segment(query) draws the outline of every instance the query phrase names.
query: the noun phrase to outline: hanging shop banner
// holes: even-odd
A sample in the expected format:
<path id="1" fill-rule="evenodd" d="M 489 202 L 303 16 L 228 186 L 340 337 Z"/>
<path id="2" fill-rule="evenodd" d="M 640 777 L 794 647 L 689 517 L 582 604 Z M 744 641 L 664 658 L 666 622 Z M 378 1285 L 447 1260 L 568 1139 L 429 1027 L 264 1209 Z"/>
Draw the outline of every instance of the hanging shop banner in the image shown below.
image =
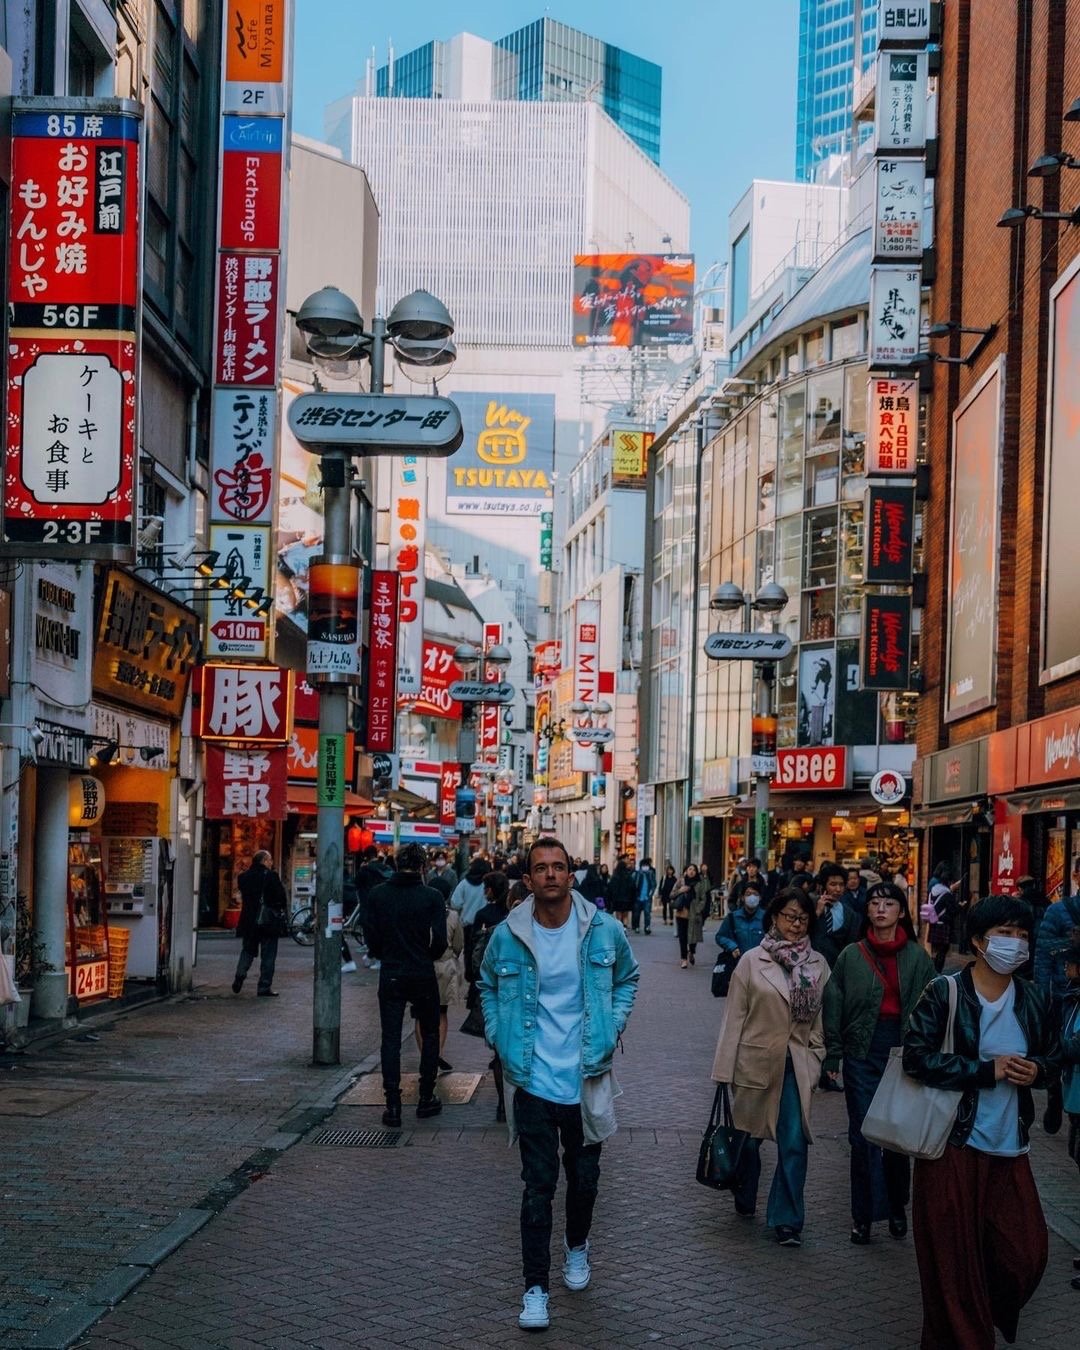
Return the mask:
<path id="1" fill-rule="evenodd" d="M 481 704 L 479 719 L 478 757 L 485 762 L 497 763 L 499 758 L 500 734 L 504 709 L 501 704 Z M 483 650 L 486 656 L 493 647 L 503 642 L 503 628 L 501 624 L 484 622 L 483 631 Z M 493 664 L 485 665 L 485 683 L 492 684 L 501 682 L 504 675 L 503 670 Z"/>
<path id="2" fill-rule="evenodd" d="M 137 103 L 116 99 L 66 101 L 62 99 L 38 98 L 14 101 L 12 118 L 8 296 L 10 329 L 57 329 L 75 340 L 90 330 L 135 333 L 139 300 L 140 200 L 139 151 L 142 113 Z"/>
<path id="3" fill-rule="evenodd" d="M 286 748 L 228 749 L 209 744 L 206 748 L 206 776 L 204 792 L 204 814 L 207 819 L 219 820 L 241 818 L 272 820 L 285 820 L 287 812 Z"/>
<path id="4" fill-rule="evenodd" d="M 540 514 L 540 538 L 539 561 L 541 570 L 551 571 L 553 564 L 553 512 L 545 511 Z"/>
<path id="5" fill-rule="evenodd" d="M 225 116 L 222 120 L 221 209 L 218 246 L 225 249 L 277 250 L 280 246 L 282 177 L 283 117 Z"/>
<path id="6" fill-rule="evenodd" d="M 600 692 L 600 629 L 601 613 L 600 600 L 578 600 L 575 606 L 574 619 L 574 675 L 573 700 L 591 705 L 596 703 Z M 572 743 L 572 764 L 575 771 L 590 772 L 596 768 L 598 750 L 592 744 L 580 745 L 575 738 Z M 575 719 L 575 725 L 582 719 Z"/>
<path id="7" fill-rule="evenodd" d="M 880 158 L 875 161 L 876 201 L 874 232 L 874 258 L 881 261 L 920 260 L 923 253 L 922 225 L 925 184 L 925 161 L 917 158 Z"/>
<path id="8" fill-rule="evenodd" d="M 395 745 L 395 728 L 396 714 L 399 576 L 390 570 L 375 570 L 371 575 L 367 689 L 367 750 L 371 752 L 393 752 Z"/>
<path id="9" fill-rule="evenodd" d="M 347 746 L 347 735 L 340 733 L 318 733 L 317 807 L 344 808 L 348 765 L 351 761 L 351 749 Z"/>
<path id="10" fill-rule="evenodd" d="M 649 346 L 688 345 L 693 342 L 693 299 L 695 267 L 694 255 L 628 254 L 576 255 L 574 261 L 573 342 L 576 347 L 605 346 L 627 348 Z"/>
<path id="11" fill-rule="evenodd" d="M 361 680 L 360 641 L 360 567 L 352 562 L 339 563 L 312 563 L 309 576 L 306 672 L 312 685 L 360 684 Z"/>
<path id="12" fill-rule="evenodd" d="M 422 682 L 420 694 L 414 699 L 409 700 L 411 713 L 458 721 L 462 718 L 462 704 L 449 695 L 450 685 L 464 678 L 462 668 L 454 658 L 455 647 L 449 644 L 425 639 L 423 646 Z"/>
<path id="13" fill-rule="evenodd" d="M 538 690 L 554 682 L 560 672 L 562 644 L 559 639 L 549 639 L 535 643 L 533 660 L 534 684 Z"/>
<path id="14" fill-rule="evenodd" d="M 800 746 L 833 745 L 835 735 L 836 681 L 837 660 L 835 644 L 827 647 L 801 647 L 799 654 L 798 703 L 797 737 Z"/>
<path id="15" fill-rule="evenodd" d="M 922 273 L 919 267 L 873 265 L 871 269 L 870 286 L 870 367 L 907 364 L 919 353 Z"/>
<path id="16" fill-rule="evenodd" d="M 904 3 L 899 0 L 880 0 L 878 8 L 878 42 L 881 47 L 897 42 L 915 44 L 927 43 L 930 38 L 931 14 L 931 0 L 922 0 L 918 3 Z"/>
<path id="17" fill-rule="evenodd" d="M 551 508 L 555 425 L 555 397 L 549 394 L 454 393 L 462 421 L 463 443 L 446 462 L 447 514 L 522 515 L 538 516 Z"/>
<path id="18" fill-rule="evenodd" d="M 225 111 L 249 114 L 282 113 L 285 108 L 289 6 L 286 0 L 229 0 L 224 6 L 224 75 L 223 106 Z"/>
<path id="19" fill-rule="evenodd" d="M 1044 602 L 1040 678 L 1042 683 L 1080 671 L 1080 537 L 1072 495 L 1077 486 L 1080 463 L 1080 422 L 1076 373 L 1080 366 L 1080 257 L 1071 264 L 1050 292 L 1051 315 L 1045 470 L 1043 553 Z"/>
<path id="20" fill-rule="evenodd" d="M 264 744 L 283 744 L 289 740 L 292 730 L 292 671 L 278 667 L 208 663 L 197 671 L 193 707 L 195 734 L 205 740 L 239 740 Z"/>
<path id="21" fill-rule="evenodd" d="M 875 102 L 876 150 L 882 152 L 922 150 L 926 144 L 926 125 L 928 58 L 926 51 L 907 51 L 885 50 L 879 52 Z"/>
<path id="22" fill-rule="evenodd" d="M 319 762 L 319 734 L 316 727 L 295 726 L 287 748 L 287 775 L 290 782 L 313 783 L 317 782 Z M 355 736 L 351 731 L 346 737 L 345 764 L 355 764 Z"/>
<path id="23" fill-rule="evenodd" d="M 646 474 L 648 452 L 655 438 L 653 433 L 631 428 L 613 428 L 610 433 L 611 443 L 611 461 L 613 481 L 624 486 L 643 486 Z"/>
<path id="24" fill-rule="evenodd" d="M 217 389 L 212 393 L 211 477 L 211 518 L 247 524 L 268 523 L 273 519 L 274 502 L 273 485 L 274 441 L 277 422 L 277 395 L 273 390 Z"/>
<path id="25" fill-rule="evenodd" d="M 179 719 L 182 713 L 191 673 L 201 654 L 201 623 L 198 615 L 134 576 L 120 569 L 109 569 L 101 584 L 96 622 L 92 680 L 94 691 L 115 700 Z"/>
<path id="26" fill-rule="evenodd" d="M 231 525 L 212 523 L 210 527 L 210 547 L 218 556 L 209 591 L 206 647 L 208 656 L 266 660 L 268 655 L 270 620 L 263 614 L 256 614 L 249 603 L 251 597 L 263 598 L 270 587 L 270 527 L 261 525 Z"/>
<path id="27" fill-rule="evenodd" d="M 426 530 L 427 488 L 427 468 L 418 456 L 404 456 L 391 460 L 390 567 L 399 576 L 398 639 L 398 670 L 397 693 L 404 696 L 418 696 L 422 688 L 423 634 L 425 587 L 424 557 Z"/>
<path id="28" fill-rule="evenodd" d="M 868 406 L 865 460 L 865 471 L 868 476 L 911 474 L 915 473 L 918 442 L 918 381 L 914 379 L 891 379 L 872 376 L 867 381 Z"/>
<path id="29" fill-rule="evenodd" d="M 279 361 L 279 259 L 277 255 L 245 254 L 221 251 L 219 255 L 218 302 L 215 354 L 215 379 L 218 384 L 273 388 L 276 384 Z"/>
<path id="30" fill-rule="evenodd" d="M 914 553 L 915 488 L 871 486 L 866 493 L 865 519 L 864 523 L 865 539 L 864 583 L 871 585 L 911 585 Z"/>
<path id="31" fill-rule="evenodd" d="M 862 688 L 866 690 L 887 691 L 906 691 L 910 686 L 910 661 L 912 626 L 912 604 L 910 595 L 881 595 L 869 594 L 864 596 L 861 671 Z"/>
<path id="32" fill-rule="evenodd" d="M 456 812 L 456 796 L 460 783 L 460 765 L 451 761 L 441 763 L 439 806 L 440 823 L 445 834 L 453 832 L 455 828 Z"/>
<path id="33" fill-rule="evenodd" d="M 997 589 L 999 560 L 1004 373 L 1003 356 L 984 375 L 953 415 L 949 578 L 948 585 L 946 680 L 944 719 L 947 723 L 992 705 L 996 700 Z"/>

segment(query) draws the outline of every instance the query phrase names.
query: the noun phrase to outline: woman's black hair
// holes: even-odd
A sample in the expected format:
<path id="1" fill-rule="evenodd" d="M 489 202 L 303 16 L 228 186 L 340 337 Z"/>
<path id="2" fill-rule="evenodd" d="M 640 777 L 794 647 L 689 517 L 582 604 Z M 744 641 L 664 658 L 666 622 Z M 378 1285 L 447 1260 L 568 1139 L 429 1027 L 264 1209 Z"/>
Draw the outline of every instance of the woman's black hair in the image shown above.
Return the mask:
<path id="1" fill-rule="evenodd" d="M 865 938 L 873 929 L 869 913 L 869 905 L 874 899 L 887 898 L 895 900 L 900 906 L 900 914 L 898 924 L 912 941 L 918 938 L 910 914 L 907 897 L 899 886 L 890 882 L 879 882 L 871 885 L 867 892 L 867 910 L 864 916 L 860 937 Z"/>
<path id="2" fill-rule="evenodd" d="M 809 920 L 807 930 L 808 935 L 813 935 L 816 925 L 816 903 L 802 886 L 789 886 L 780 890 L 767 905 L 765 915 L 765 931 L 770 931 L 774 925 L 775 916 L 785 908 L 790 901 L 796 904 L 807 914 Z"/>
<path id="3" fill-rule="evenodd" d="M 505 907 L 509 888 L 509 880 L 505 873 L 500 871 L 492 871 L 485 874 L 482 880 L 482 884 L 485 890 L 490 894 L 492 903 Z"/>
<path id="4" fill-rule="evenodd" d="M 1034 925 L 1034 911 L 1028 903 L 1016 897 L 997 894 L 988 896 L 971 906 L 966 919 L 966 935 L 969 941 L 974 937 L 983 937 L 992 927 L 1014 925 L 1025 929 L 1030 940 Z"/>

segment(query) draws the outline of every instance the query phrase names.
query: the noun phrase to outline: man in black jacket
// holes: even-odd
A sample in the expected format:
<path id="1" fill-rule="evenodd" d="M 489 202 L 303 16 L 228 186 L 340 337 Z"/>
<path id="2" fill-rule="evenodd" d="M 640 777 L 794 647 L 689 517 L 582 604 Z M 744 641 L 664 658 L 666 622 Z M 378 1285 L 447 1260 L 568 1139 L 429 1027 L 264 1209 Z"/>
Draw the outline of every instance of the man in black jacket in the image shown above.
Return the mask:
<path id="1" fill-rule="evenodd" d="M 287 907 L 287 896 L 281 879 L 271 866 L 272 855 L 263 849 L 253 855 L 250 867 L 238 877 L 237 884 L 241 897 L 241 912 L 236 931 L 243 944 L 232 985 L 233 994 L 239 994 L 246 976 L 256 956 L 260 959 L 257 992 L 259 996 L 277 997 L 271 987 L 275 970 L 278 944 L 278 932 L 258 927 L 258 917 L 261 905 L 265 902 L 270 908 L 283 915 Z"/>
<path id="2" fill-rule="evenodd" d="M 426 856 L 422 845 L 407 844 L 397 852 L 397 871 L 386 882 L 375 887 L 368 896 L 364 925 L 370 955 L 380 962 L 379 1002 L 381 1030 L 381 1063 L 386 1106 L 382 1122 L 389 1127 L 401 1126 L 400 1055 L 405 1005 L 412 1003 L 412 1015 L 420 1023 L 421 1045 L 418 1118 L 439 1115 L 443 1106 L 434 1089 L 438 1069 L 440 1006 L 434 963 L 448 947 L 445 904 L 441 893 L 423 883 Z"/>

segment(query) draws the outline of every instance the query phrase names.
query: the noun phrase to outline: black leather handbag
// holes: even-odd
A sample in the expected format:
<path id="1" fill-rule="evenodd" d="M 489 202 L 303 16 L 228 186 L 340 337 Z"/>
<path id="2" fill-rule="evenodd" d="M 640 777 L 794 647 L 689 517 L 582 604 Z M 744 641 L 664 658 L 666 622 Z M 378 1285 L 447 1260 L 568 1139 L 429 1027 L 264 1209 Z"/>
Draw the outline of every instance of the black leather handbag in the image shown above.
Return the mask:
<path id="1" fill-rule="evenodd" d="M 748 1135 L 733 1126 L 728 1086 L 720 1083 L 717 1087 L 709 1123 L 704 1133 L 699 1152 L 696 1177 L 699 1183 L 716 1190 L 730 1190 L 734 1184 L 739 1163 Z"/>

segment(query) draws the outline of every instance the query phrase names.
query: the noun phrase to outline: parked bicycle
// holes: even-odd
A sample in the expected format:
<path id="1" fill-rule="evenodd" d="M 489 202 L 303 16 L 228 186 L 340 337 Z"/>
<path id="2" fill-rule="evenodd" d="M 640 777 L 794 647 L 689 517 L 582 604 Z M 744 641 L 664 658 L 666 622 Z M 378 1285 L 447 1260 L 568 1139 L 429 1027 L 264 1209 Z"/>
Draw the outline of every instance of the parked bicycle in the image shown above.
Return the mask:
<path id="1" fill-rule="evenodd" d="M 310 946 L 314 944 L 316 931 L 316 912 L 314 906 L 309 906 L 294 912 L 290 922 L 290 934 L 295 942 L 302 946 Z M 360 951 L 367 950 L 363 941 L 360 917 L 360 906 L 358 902 L 343 921 L 342 936 L 347 939 L 352 938 L 357 944 Z"/>

